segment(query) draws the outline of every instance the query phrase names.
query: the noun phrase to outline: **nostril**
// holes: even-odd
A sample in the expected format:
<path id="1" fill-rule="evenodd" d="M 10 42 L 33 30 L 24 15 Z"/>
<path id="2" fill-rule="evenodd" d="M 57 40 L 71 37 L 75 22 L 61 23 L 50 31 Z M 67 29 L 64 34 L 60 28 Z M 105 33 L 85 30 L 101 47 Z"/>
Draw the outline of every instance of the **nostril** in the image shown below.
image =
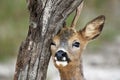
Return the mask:
<path id="1" fill-rule="evenodd" d="M 63 57 L 67 57 L 65 56 L 67 55 L 65 51 L 62 55 Z"/>

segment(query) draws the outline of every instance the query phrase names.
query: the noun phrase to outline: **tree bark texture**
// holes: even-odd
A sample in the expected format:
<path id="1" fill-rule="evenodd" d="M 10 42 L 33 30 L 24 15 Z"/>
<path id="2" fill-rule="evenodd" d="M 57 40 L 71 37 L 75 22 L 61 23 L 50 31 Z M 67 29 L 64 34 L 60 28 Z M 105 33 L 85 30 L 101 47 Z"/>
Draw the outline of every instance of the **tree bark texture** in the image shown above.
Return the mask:
<path id="1" fill-rule="evenodd" d="M 30 12 L 30 16 L 29 29 L 28 34 L 25 40 L 21 44 L 18 55 L 16 64 L 16 68 L 14 78 L 14 80 L 46 80 L 47 69 L 50 57 L 51 56 L 50 53 L 49 46 L 50 48 L 51 38 L 64 26 L 62 26 L 69 14 L 79 6 L 82 1 L 83 0 L 27 0 L 27 4 L 29 12 Z"/>

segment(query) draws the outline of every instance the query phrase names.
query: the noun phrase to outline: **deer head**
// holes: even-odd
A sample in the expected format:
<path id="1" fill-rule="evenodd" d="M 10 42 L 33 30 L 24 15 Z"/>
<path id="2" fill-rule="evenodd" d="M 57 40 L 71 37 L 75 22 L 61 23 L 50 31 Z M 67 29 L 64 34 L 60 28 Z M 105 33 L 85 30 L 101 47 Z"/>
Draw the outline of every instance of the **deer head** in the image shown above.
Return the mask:
<path id="1" fill-rule="evenodd" d="M 75 30 L 75 27 L 83 5 L 83 3 L 77 8 L 76 13 L 76 14 L 72 22 L 71 27 L 67 28 L 68 27 L 63 27 L 59 33 L 52 39 L 51 48 L 52 56 L 55 66 L 59 69 L 65 69 L 65 68 L 69 69 L 75 66 L 78 66 L 80 63 L 80 58 L 82 53 L 88 42 L 94 39 L 99 36 L 103 28 L 103 27 L 105 20 L 105 16 L 101 15 L 87 23 L 87 24 L 83 29 L 79 30 L 80 31 Z"/>

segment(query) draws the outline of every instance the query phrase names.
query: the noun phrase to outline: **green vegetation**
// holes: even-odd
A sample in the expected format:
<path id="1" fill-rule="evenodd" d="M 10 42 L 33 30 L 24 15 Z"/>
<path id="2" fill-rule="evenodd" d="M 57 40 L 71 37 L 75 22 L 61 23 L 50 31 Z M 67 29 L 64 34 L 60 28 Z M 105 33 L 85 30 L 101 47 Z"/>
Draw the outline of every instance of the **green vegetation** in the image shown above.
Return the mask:
<path id="1" fill-rule="evenodd" d="M 25 0 L 15 0 L 9 1 L 1 0 L 0 5 L 0 11 L 1 9 L 0 14 L 0 61 L 2 61 L 9 58 L 14 57 L 18 52 L 21 41 L 24 40 L 25 37 L 27 33 L 28 23 L 28 18 L 29 14 L 28 14 Z"/>
<path id="2" fill-rule="evenodd" d="M 26 0 L 11 0 L 5 1 L 7 0 L 1 0 L 0 3 L 0 38 L 0 61 L 2 61 L 6 59 L 11 58 L 17 55 L 19 48 L 19 47 L 21 43 L 25 38 L 27 34 L 29 22 L 29 12 L 27 11 L 27 7 Z M 107 43 L 114 40 L 116 36 L 118 36 L 120 34 L 119 32 L 120 28 L 119 27 L 120 18 L 119 12 L 120 14 L 119 7 L 120 7 L 119 5 L 120 1 L 118 0 L 86 0 L 84 4 L 85 4 L 81 15 L 80 17 L 80 21 L 78 23 L 78 28 L 76 29 L 80 29 L 85 26 L 86 23 L 94 18 L 99 15 L 104 14 L 106 17 L 106 21 L 104 29 L 100 38 L 90 44 L 90 45 L 94 46 L 90 49 L 97 48 L 96 44 L 97 45 L 99 46 L 103 43 L 107 42 Z M 67 25 L 70 25 L 74 15 L 74 14 L 75 13 L 71 14 L 67 20 Z"/>

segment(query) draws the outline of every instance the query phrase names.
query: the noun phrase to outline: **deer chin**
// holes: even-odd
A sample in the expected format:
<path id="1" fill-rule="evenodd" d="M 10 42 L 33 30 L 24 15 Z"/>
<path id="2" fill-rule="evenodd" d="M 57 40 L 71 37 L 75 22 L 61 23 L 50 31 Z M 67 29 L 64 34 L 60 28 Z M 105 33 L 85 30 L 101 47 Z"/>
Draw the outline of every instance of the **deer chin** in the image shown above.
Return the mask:
<path id="1" fill-rule="evenodd" d="M 64 67 L 68 65 L 68 62 L 66 61 L 55 61 L 56 65 L 59 66 Z"/>
<path id="2" fill-rule="evenodd" d="M 70 61 L 71 60 L 67 59 L 67 57 L 63 57 L 60 61 L 57 57 L 54 57 L 55 64 L 60 67 L 63 67 L 67 66 Z"/>

